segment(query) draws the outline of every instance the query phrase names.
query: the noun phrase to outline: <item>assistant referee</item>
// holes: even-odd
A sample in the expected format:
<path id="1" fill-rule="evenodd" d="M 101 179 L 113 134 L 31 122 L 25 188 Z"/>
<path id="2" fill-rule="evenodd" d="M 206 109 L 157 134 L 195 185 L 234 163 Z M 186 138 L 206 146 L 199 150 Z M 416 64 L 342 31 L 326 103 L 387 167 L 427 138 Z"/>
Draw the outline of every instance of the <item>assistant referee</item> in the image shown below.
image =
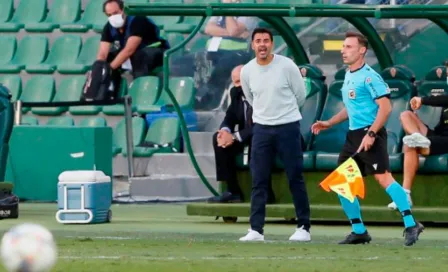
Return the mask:
<path id="1" fill-rule="evenodd" d="M 299 108 L 305 103 L 306 91 L 304 81 L 298 68 L 291 59 L 271 53 L 273 46 L 273 35 L 268 29 L 258 28 L 252 32 L 252 49 L 256 52 L 256 57 L 243 67 L 241 74 L 241 80 L 243 91 L 247 100 L 253 106 L 253 133 L 250 165 L 252 177 L 251 213 L 250 220 L 251 227 L 247 235 L 239 239 L 242 241 L 264 241 L 265 208 L 267 199 L 268 184 L 271 178 L 271 169 L 277 154 L 282 160 L 288 179 L 298 220 L 298 225 L 296 231 L 289 239 L 295 241 L 310 241 L 310 211 L 307 193 L 302 173 L 303 165 L 302 139 L 300 129 L 300 122 L 302 118 Z"/>

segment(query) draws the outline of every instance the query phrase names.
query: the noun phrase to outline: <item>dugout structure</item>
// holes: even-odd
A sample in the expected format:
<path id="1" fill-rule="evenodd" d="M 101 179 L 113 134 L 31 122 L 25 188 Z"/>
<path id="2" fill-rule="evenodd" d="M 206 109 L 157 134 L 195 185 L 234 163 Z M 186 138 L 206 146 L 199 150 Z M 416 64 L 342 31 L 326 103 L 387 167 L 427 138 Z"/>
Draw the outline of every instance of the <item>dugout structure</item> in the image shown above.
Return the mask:
<path id="1" fill-rule="evenodd" d="M 394 176 L 401 182 L 402 161 L 403 157 L 401 139 L 403 135 L 398 118 L 400 112 L 407 109 L 409 98 L 416 94 L 434 95 L 433 90 L 447 91 L 446 76 L 440 77 L 440 69 L 445 74 L 445 66 L 436 67 L 429 71 L 418 88 L 414 85 L 415 75 L 404 66 L 394 64 L 384 39 L 369 22 L 369 18 L 379 19 L 390 18 L 418 18 L 430 20 L 444 31 L 448 33 L 448 7 L 443 5 L 376 6 L 356 5 L 324 5 L 320 4 L 306 5 L 284 4 L 210 4 L 126 4 L 126 13 L 134 15 L 157 16 L 200 16 L 201 20 L 183 41 L 166 52 L 164 58 L 164 89 L 174 102 L 174 107 L 179 116 L 181 128 L 187 151 L 198 174 L 204 184 L 215 196 L 217 192 L 209 184 L 198 164 L 191 146 L 185 120 L 168 86 L 169 70 L 169 57 L 187 43 L 199 32 L 208 16 L 258 16 L 283 38 L 288 47 L 291 56 L 300 68 L 307 69 L 312 82 L 312 90 L 306 99 L 312 102 L 305 105 L 315 109 L 314 119 L 324 119 L 335 112 L 342 104 L 338 91 L 343 81 L 343 70 L 336 73 L 335 80 L 326 88 L 320 70 L 311 65 L 307 53 L 292 27 L 284 18 L 305 17 L 321 18 L 326 17 L 343 18 L 366 36 L 378 60 L 378 69 L 391 87 L 397 90 L 392 96 L 394 111 L 387 125 L 389 134 L 389 150 Z M 318 183 L 336 167 L 338 145 L 334 143 L 343 141 L 347 128 L 342 125 L 317 137 L 306 135 L 309 139 L 305 156 L 305 176 L 311 204 L 313 220 L 346 220 L 335 195 L 326 193 L 318 187 Z M 421 168 L 413 189 L 414 213 L 419 220 L 425 222 L 446 222 L 448 217 L 448 189 L 446 175 L 448 171 L 448 156 L 444 155 L 422 159 Z M 387 210 L 386 206 L 390 201 L 382 188 L 370 178 L 366 178 L 366 198 L 363 202 L 363 216 L 365 221 L 386 222 L 401 222 L 401 216 L 396 212 Z M 273 174 L 273 183 L 276 202 L 267 206 L 267 217 L 294 218 L 294 211 L 285 175 L 282 170 L 281 163 L 277 163 L 276 170 Z M 251 205 L 247 202 L 239 204 L 212 204 L 200 203 L 187 205 L 188 215 L 221 216 L 227 222 L 235 222 L 238 217 L 248 217 Z M 247 165 L 241 165 L 240 180 L 246 202 L 250 197 L 251 180 Z M 422 109 L 424 121 L 433 122 L 436 115 L 431 108 Z"/>

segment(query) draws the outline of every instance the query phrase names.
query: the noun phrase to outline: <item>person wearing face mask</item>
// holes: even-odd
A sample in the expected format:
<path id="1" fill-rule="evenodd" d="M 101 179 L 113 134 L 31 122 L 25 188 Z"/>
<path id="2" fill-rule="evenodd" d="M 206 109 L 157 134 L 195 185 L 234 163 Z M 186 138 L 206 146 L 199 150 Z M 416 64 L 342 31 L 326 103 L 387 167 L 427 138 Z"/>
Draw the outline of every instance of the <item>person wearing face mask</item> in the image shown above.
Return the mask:
<path id="1" fill-rule="evenodd" d="M 210 198 L 207 202 L 242 202 L 242 196 L 241 190 L 238 184 L 237 173 L 236 156 L 244 152 L 245 147 L 249 145 L 252 134 L 252 107 L 246 101 L 241 88 L 240 77 L 240 73 L 243 66 L 239 65 L 232 70 L 231 76 L 234 87 L 230 90 L 231 102 L 228 108 L 224 119 L 220 126 L 220 128 L 213 136 L 213 144 L 215 156 L 216 173 L 217 181 L 227 183 L 227 191 L 220 196 Z M 238 130 L 234 131 L 236 126 L 238 126 Z"/>
<path id="2" fill-rule="evenodd" d="M 213 144 L 215 156 L 216 173 L 217 181 L 227 183 L 227 190 L 222 195 L 210 198 L 207 202 L 242 202 L 242 196 L 241 190 L 238 184 L 236 158 L 238 154 L 245 153 L 244 159 L 248 160 L 247 152 L 243 152 L 248 148 L 252 134 L 252 108 L 247 102 L 241 89 L 240 74 L 243 65 L 239 65 L 232 70 L 231 76 L 234 87 L 230 90 L 231 102 L 228 108 L 224 119 L 220 126 L 220 130 L 213 135 Z M 238 130 L 234 131 L 236 126 L 238 126 Z"/>
<path id="3" fill-rule="evenodd" d="M 159 34 L 160 30 L 150 19 L 144 16 L 127 16 L 124 12 L 124 4 L 122 0 L 106 0 L 103 5 L 103 10 L 108 18 L 108 22 L 106 23 L 102 32 L 97 60 L 102 61 L 108 61 L 112 70 L 112 76 L 114 83 L 118 80 L 116 87 L 120 81 L 119 73 L 123 70 L 132 70 L 133 77 L 136 78 L 149 75 L 151 71 L 158 67 L 163 65 L 163 54 L 165 50 L 169 48 L 168 42 L 161 38 Z"/>

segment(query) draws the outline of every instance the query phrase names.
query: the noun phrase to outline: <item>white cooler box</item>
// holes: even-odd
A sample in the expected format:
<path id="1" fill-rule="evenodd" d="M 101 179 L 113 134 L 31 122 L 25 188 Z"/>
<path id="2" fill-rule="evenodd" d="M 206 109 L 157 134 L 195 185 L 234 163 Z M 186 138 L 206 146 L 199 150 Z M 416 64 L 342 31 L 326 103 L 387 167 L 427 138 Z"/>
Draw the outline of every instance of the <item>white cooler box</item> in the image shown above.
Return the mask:
<path id="1" fill-rule="evenodd" d="M 110 209 L 112 202 L 112 185 L 111 178 L 107 176 L 101 171 L 65 171 L 59 175 L 58 190 L 58 211 L 56 214 L 56 219 L 59 223 L 70 224 L 76 223 L 80 224 L 101 223 L 110 222 L 112 214 Z"/>

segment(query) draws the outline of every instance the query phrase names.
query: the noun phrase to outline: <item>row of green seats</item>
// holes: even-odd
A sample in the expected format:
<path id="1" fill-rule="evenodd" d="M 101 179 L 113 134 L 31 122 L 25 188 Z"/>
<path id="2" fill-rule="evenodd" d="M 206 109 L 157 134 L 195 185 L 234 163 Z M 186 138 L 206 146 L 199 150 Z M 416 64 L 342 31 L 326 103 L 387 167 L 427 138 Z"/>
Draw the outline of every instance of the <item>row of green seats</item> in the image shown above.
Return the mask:
<path id="1" fill-rule="evenodd" d="M 50 74 L 56 71 L 61 74 L 83 74 L 89 70 L 96 59 L 100 41 L 100 34 L 91 36 L 82 41 L 82 36 L 77 34 L 68 34 L 56 38 L 51 47 L 49 45 L 49 38 L 44 35 L 29 35 L 24 37 L 18 42 L 15 35 L 4 35 L 0 36 L 0 73 L 17 73 L 23 70 L 29 73 Z M 184 40 L 184 36 L 179 33 L 163 33 L 164 38 L 173 46 L 177 45 Z M 196 46 L 200 49 L 205 48 L 206 40 L 200 40 Z M 183 48 L 175 52 L 174 56 L 184 55 Z"/>
<path id="2" fill-rule="evenodd" d="M 342 69 L 336 73 L 334 81 L 327 87 L 324 82 L 325 78 L 322 73 L 317 67 L 310 65 L 300 66 L 302 73 L 312 81 L 311 90 L 302 109 L 303 117 L 301 124 L 301 129 L 305 142 L 307 150 L 304 154 L 304 168 L 308 171 L 333 171 L 337 166 L 338 155 L 343 146 L 348 128 L 348 122 L 341 123 L 317 135 L 312 135 L 310 127 L 317 120 L 327 120 L 340 111 L 343 107 L 343 103 L 340 89 L 342 87 L 346 70 Z M 432 68 L 420 83 L 416 85 L 414 73 L 404 66 L 399 65 L 384 69 L 381 74 L 391 91 L 392 112 L 386 126 L 388 134 L 388 149 L 392 172 L 401 172 L 403 168 L 402 138 L 405 134 L 400 122 L 400 114 L 409 109 L 409 100 L 415 95 L 423 96 L 448 94 L 448 86 L 446 82 L 445 67 L 439 66 Z M 448 173 L 448 154 L 445 155 L 421 157 L 420 171 L 430 173 Z M 418 113 L 419 117 L 432 129 L 440 119 L 440 108 L 423 106 Z M 277 159 L 277 167 L 283 167 Z M 240 167 L 247 167 L 240 163 Z"/>
<path id="3" fill-rule="evenodd" d="M 179 151 L 181 143 L 180 138 L 180 127 L 178 118 L 172 117 L 160 118 L 151 123 L 148 129 L 146 121 L 142 118 L 137 116 L 132 118 L 133 143 L 134 149 L 133 155 L 137 157 L 148 157 L 156 153 L 169 153 Z M 124 156 L 127 156 L 126 133 L 125 119 L 123 117 L 117 124 L 113 130 L 113 143 L 112 150 L 114 156 L 120 153 Z M 68 116 L 60 116 L 51 118 L 44 124 L 40 124 L 37 118 L 33 116 L 26 116 L 22 116 L 21 125 L 35 125 L 59 127 L 68 127 L 75 126 L 74 118 Z M 82 119 L 76 126 L 81 127 L 103 127 L 107 126 L 107 120 L 103 117 L 96 116 Z M 147 147 L 141 146 L 144 142 L 151 143 L 156 143 L 161 145 L 158 147 Z M 166 144 L 170 144 L 170 146 L 162 146 Z"/>
<path id="4" fill-rule="evenodd" d="M 43 35 L 32 35 L 26 36 L 18 43 L 15 36 L 11 35 L 4 35 L 0 37 L 0 73 L 18 73 L 22 70 L 32 73 L 48 74 L 57 71 L 62 74 L 84 74 L 91 66 L 96 59 L 100 39 L 99 35 L 93 36 L 86 39 L 84 44 L 80 35 L 63 35 L 56 39 L 49 50 L 49 39 Z"/>
<path id="5" fill-rule="evenodd" d="M 47 75 L 42 75 L 31 77 L 22 89 L 22 78 L 17 75 L 0 75 L 0 83 L 7 87 L 11 93 L 13 101 L 20 100 L 24 102 L 50 102 L 73 101 L 79 101 L 85 81 L 85 76 L 81 75 L 69 76 L 62 78 L 57 89 L 53 76 Z M 142 114 L 161 111 L 163 107 L 171 107 L 172 101 L 166 92 L 162 90 L 159 78 L 154 76 L 146 76 L 135 79 L 128 87 L 126 80 L 123 79 L 120 94 L 121 96 L 128 94 L 132 97 L 133 105 L 133 111 Z M 31 111 L 33 114 L 54 116 L 62 113 L 68 111 L 73 115 L 93 115 L 102 112 L 107 115 L 124 115 L 124 105 L 111 105 L 109 106 L 87 106 L 57 107 L 23 108 L 24 113 Z M 193 78 L 188 77 L 173 77 L 169 79 L 169 86 L 180 106 L 184 110 L 192 110 L 194 106 L 196 90 L 194 86 Z"/>
<path id="6" fill-rule="evenodd" d="M 57 28 L 64 29 L 64 31 L 69 31 L 84 32 L 90 29 L 99 31 L 103 28 L 107 18 L 102 11 L 103 0 L 90 0 L 87 4 L 83 13 L 81 9 L 81 0 L 53 0 L 49 10 L 47 0 L 21 0 L 14 11 L 14 0 L 0 0 L 0 5 L 2 8 L 0 12 L 0 32 L 18 32 L 21 28 L 29 32 L 51 32 Z"/>
<path id="7" fill-rule="evenodd" d="M 107 18 L 103 12 L 102 7 L 104 0 L 89 0 L 82 11 L 81 0 L 53 0 L 50 8 L 46 0 L 21 0 L 14 11 L 14 0 L 0 0 L 0 5 L 2 8 L 0 11 L 0 32 L 18 32 L 21 28 L 29 32 L 51 32 L 55 29 L 59 29 L 64 32 L 85 32 L 89 30 L 100 32 L 107 21 Z M 167 31 L 176 32 L 189 33 L 196 26 L 200 19 L 199 17 L 183 16 L 151 16 L 155 23 Z M 125 3 L 161 3 L 186 4 L 190 3 L 194 4 L 215 3 L 222 2 L 219 0 L 125 0 Z M 322 1 L 316 0 L 241 0 L 242 3 L 296 4 L 308 4 L 319 3 Z M 287 18 L 287 20 L 294 28 L 309 24 L 311 20 L 310 18 Z"/>

